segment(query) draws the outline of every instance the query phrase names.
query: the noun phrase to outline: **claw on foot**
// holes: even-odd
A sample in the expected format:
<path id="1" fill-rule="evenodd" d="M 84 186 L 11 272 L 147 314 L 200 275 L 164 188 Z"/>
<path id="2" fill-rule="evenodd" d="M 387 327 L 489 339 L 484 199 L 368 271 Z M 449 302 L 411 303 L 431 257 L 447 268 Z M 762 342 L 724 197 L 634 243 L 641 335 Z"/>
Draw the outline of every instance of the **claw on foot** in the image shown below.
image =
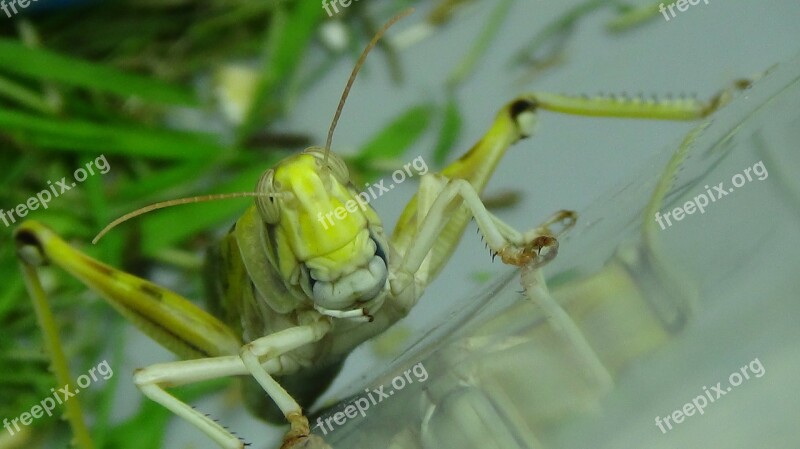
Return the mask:
<path id="1" fill-rule="evenodd" d="M 281 447 L 281 449 L 332 449 L 322 438 L 317 435 L 312 434 L 294 439 L 292 441 L 284 440 L 284 443 Z"/>
<path id="2" fill-rule="evenodd" d="M 551 236 L 539 236 L 529 244 L 522 248 L 509 246 L 505 247 L 498 253 L 504 263 L 521 267 L 530 265 L 536 267 L 542 266 L 557 256 L 558 242 L 556 238 Z"/>
<path id="3" fill-rule="evenodd" d="M 555 214 L 546 222 L 540 228 L 540 233 L 544 235 L 549 235 L 559 237 L 564 233 L 572 228 L 577 223 L 577 215 L 574 211 L 568 210 L 560 210 Z M 558 229 L 554 232 L 550 226 L 557 225 Z"/>
<path id="4" fill-rule="evenodd" d="M 305 445 L 304 441 L 309 440 L 310 429 L 308 420 L 301 412 L 292 412 L 287 415 L 287 418 L 290 424 L 290 429 L 284 438 L 283 443 L 280 449 L 297 449 L 307 447 L 315 447 Z"/>

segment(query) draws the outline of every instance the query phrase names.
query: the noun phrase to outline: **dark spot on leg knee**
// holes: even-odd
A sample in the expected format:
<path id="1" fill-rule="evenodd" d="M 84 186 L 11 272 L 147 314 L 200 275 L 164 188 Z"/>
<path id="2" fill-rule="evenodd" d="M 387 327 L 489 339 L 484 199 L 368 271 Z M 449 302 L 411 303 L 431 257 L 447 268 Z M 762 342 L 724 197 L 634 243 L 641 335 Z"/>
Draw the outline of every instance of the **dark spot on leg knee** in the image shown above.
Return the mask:
<path id="1" fill-rule="evenodd" d="M 538 105 L 536 102 L 530 100 L 524 99 L 519 99 L 511 104 L 509 109 L 510 113 L 512 119 L 516 121 L 519 115 L 525 112 L 533 112 L 537 109 Z"/>

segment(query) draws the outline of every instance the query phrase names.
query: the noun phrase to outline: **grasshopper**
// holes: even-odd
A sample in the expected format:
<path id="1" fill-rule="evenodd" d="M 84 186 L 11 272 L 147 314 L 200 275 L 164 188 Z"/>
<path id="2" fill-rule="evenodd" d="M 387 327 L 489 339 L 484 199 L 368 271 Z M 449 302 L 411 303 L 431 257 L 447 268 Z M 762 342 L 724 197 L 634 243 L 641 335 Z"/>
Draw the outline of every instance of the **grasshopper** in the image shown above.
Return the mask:
<path id="1" fill-rule="evenodd" d="M 387 29 L 409 11 L 390 20 L 372 39 L 358 59 L 346 85 L 329 130 L 325 147 L 311 147 L 280 162 L 262 174 L 254 192 L 174 200 L 153 205 L 119 218 L 97 236 L 124 220 L 154 209 L 194 201 L 250 196 L 255 200 L 209 254 L 206 275 L 210 292 L 210 311 L 206 311 L 185 298 L 151 282 L 110 267 L 71 247 L 45 226 L 35 221 L 23 222 L 13 234 L 29 293 L 34 300 L 60 382 L 68 382 L 69 375 L 57 367 L 65 365 L 36 267 L 53 263 L 79 279 L 150 337 L 179 356 L 181 360 L 153 365 L 136 371 L 133 380 L 143 394 L 172 411 L 226 449 L 242 449 L 247 444 L 217 422 L 167 392 L 169 387 L 232 376 L 247 376 L 243 383 L 248 407 L 258 416 L 274 422 L 288 422 L 290 427 L 283 440 L 282 449 L 308 447 L 324 444 L 311 432 L 304 412 L 334 379 L 348 354 L 358 345 L 380 333 L 408 314 L 448 261 L 470 220 L 474 219 L 493 257 L 498 255 L 504 263 L 540 267 L 556 256 L 559 236 L 573 225 L 577 216 L 569 211 L 560 211 L 536 228 L 520 233 L 487 210 L 479 196 L 508 147 L 533 133 L 538 109 L 582 115 L 687 120 L 704 117 L 726 99 L 721 93 L 708 102 L 693 100 L 654 101 L 532 93 L 519 96 L 500 109 L 486 134 L 470 150 L 438 174 L 423 174 L 418 192 L 409 200 L 390 238 L 372 207 L 356 208 L 330 226 L 316 219 L 357 200 L 358 190 L 351 184 L 346 163 L 330 150 L 333 133 L 350 89 L 365 58 Z M 67 410 L 74 431 L 84 449 L 92 445 L 76 409 Z"/>
<path id="2" fill-rule="evenodd" d="M 645 177 L 635 189 L 627 188 L 602 207 L 593 206 L 588 213 L 589 223 L 611 212 L 615 224 L 628 223 L 633 213 L 642 218 L 640 231 L 611 236 L 608 224 L 601 230 L 585 225 L 580 235 L 569 241 L 574 255 L 608 250 L 595 247 L 599 234 L 605 242 L 619 243 L 600 267 L 582 260 L 560 260 L 556 270 L 568 270 L 555 275 L 550 287 L 539 267 L 523 266 L 517 277 L 506 276 L 503 282 L 472 299 L 448 320 L 461 326 L 419 341 L 392 363 L 397 367 L 363 386 L 402 394 L 399 399 L 352 424 L 359 432 L 338 431 L 330 437 L 335 447 L 368 447 L 396 449 L 473 449 L 495 447 L 507 449 L 544 449 L 558 431 L 595 434 L 596 426 L 585 423 L 605 414 L 597 413 L 605 400 L 619 388 L 628 388 L 625 371 L 674 339 L 695 316 L 698 297 L 697 281 L 666 255 L 654 218 L 669 192 L 676 190 L 681 170 L 692 149 L 700 153 L 695 140 L 708 129 L 709 119 L 685 136 L 660 175 L 649 201 L 639 196 L 643 209 L 628 207 L 641 189 L 650 187 Z M 361 393 L 341 401 L 316 419 L 325 436 L 329 433 L 324 424 L 348 408 L 361 408 L 360 400 L 369 405 L 366 394 Z M 425 368 L 424 386 L 400 391 L 393 382 L 407 373 L 411 363 Z M 484 307 L 490 301 L 503 307 Z M 515 287 L 515 279 L 521 283 L 522 293 Z"/>

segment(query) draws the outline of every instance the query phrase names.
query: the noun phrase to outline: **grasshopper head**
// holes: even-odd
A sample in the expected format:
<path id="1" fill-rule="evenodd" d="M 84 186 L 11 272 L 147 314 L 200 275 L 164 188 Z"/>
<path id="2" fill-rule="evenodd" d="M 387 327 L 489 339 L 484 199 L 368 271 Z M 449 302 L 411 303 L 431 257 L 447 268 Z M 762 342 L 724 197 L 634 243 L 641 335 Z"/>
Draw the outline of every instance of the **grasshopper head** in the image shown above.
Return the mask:
<path id="1" fill-rule="evenodd" d="M 257 188 L 258 192 L 276 195 L 258 197 L 256 202 L 259 213 L 268 230 L 269 242 L 276 256 L 273 264 L 287 282 L 295 287 L 300 287 L 305 295 L 313 300 L 318 310 L 348 311 L 367 308 L 372 313 L 379 305 L 387 286 L 386 241 L 379 218 L 366 201 L 366 193 L 359 194 L 349 181 L 349 175 L 343 160 L 330 152 L 325 163 L 324 149 L 314 147 L 287 159 L 262 175 Z"/>
<path id="2" fill-rule="evenodd" d="M 372 208 L 368 206 L 366 194 L 357 192 L 350 182 L 347 167 L 341 159 L 330 152 L 333 134 L 350 89 L 368 53 L 392 24 L 414 10 L 409 8 L 386 23 L 374 36 L 359 57 L 347 82 L 330 126 L 325 148 L 313 147 L 294 157 L 287 158 L 261 177 L 257 189 L 259 194 L 267 194 L 256 199 L 257 209 L 266 228 L 272 264 L 277 269 L 288 288 L 301 288 L 305 297 L 312 299 L 317 310 L 330 316 L 349 317 L 368 316 L 380 307 L 388 289 L 387 241 L 379 219 Z"/>

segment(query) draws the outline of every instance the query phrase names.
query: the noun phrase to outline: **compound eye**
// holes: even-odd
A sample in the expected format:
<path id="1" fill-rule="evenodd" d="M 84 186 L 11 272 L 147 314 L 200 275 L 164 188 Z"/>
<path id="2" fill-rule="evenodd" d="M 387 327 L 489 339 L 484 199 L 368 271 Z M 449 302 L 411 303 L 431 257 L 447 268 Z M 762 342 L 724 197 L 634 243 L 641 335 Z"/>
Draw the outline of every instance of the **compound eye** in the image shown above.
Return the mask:
<path id="1" fill-rule="evenodd" d="M 279 205 L 276 198 L 273 196 L 260 196 L 256 198 L 257 208 L 262 219 L 265 223 L 274 224 L 279 221 Z M 274 169 L 270 169 L 262 174 L 255 190 L 260 193 L 275 193 L 275 187 L 273 183 L 274 173 Z"/>
<path id="2" fill-rule="evenodd" d="M 347 184 L 349 181 L 349 172 L 344 160 L 332 152 L 328 152 L 327 157 L 327 163 L 329 168 L 338 181 L 343 184 Z M 318 147 L 312 147 L 305 150 L 304 152 L 312 155 L 316 157 L 318 162 L 321 163 L 325 160 L 325 149 Z"/>

